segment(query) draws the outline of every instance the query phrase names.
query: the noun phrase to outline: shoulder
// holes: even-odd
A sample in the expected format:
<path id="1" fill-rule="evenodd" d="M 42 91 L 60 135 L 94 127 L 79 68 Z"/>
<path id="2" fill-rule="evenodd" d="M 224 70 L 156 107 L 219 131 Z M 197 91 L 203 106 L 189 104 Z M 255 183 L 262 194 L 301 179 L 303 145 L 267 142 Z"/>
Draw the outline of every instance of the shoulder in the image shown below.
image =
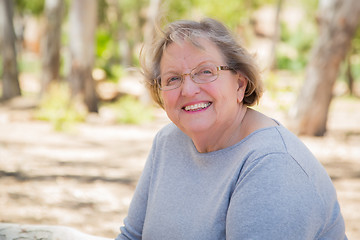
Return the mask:
<path id="1" fill-rule="evenodd" d="M 256 145 L 262 145 L 262 147 L 258 147 L 260 151 L 261 149 L 265 152 L 270 151 L 270 152 L 275 151 L 288 152 L 288 147 L 294 146 L 299 147 L 304 148 L 304 146 L 301 142 L 299 138 L 293 134 L 287 129 L 277 121 L 253 109 L 249 108 L 246 113 L 242 126 L 245 135 L 244 139 L 248 141 L 252 141 Z"/>
<path id="2" fill-rule="evenodd" d="M 258 224 L 265 220 L 270 220 L 265 223 L 270 225 L 275 222 L 282 226 L 291 226 L 293 233 L 297 229 L 299 234 L 308 234 L 314 236 L 318 234 L 318 229 L 324 229 L 324 231 L 332 226 L 335 221 L 341 221 L 340 211 L 336 209 L 338 205 L 335 190 L 328 175 L 320 163 L 311 153 L 301 141 L 301 140 L 281 125 L 276 127 L 259 130 L 248 137 L 251 146 L 257 145 L 255 148 L 257 153 L 247 159 L 240 173 L 232 199 L 237 203 L 247 203 L 245 208 L 240 204 L 236 204 L 234 217 L 238 215 L 238 210 L 247 215 L 249 221 L 253 221 L 249 232 L 255 231 L 263 226 Z M 285 229 L 275 229 L 274 231 L 280 230 L 275 234 L 279 233 Z M 302 237 L 298 237 L 302 239 L 310 239 L 311 237 Z"/>
<path id="3" fill-rule="evenodd" d="M 253 186 L 266 186 L 266 189 L 275 189 L 280 187 L 282 193 L 286 194 L 295 190 L 295 194 L 291 194 L 287 197 L 298 196 L 294 199 L 301 199 L 300 195 L 305 199 L 311 201 L 317 198 L 323 205 L 331 205 L 336 199 L 336 193 L 330 178 L 322 165 L 300 139 L 284 127 L 280 125 L 278 126 L 265 129 L 261 129 L 249 136 L 249 145 L 254 148 L 254 152 L 245 162 L 238 180 L 238 184 L 248 183 Z"/>
<path id="4" fill-rule="evenodd" d="M 279 153 L 288 153 L 286 144 L 284 140 L 284 135 L 289 134 L 285 131 L 283 131 L 284 127 L 280 126 L 270 126 L 272 127 L 267 127 L 255 130 L 247 136 L 240 142 L 239 146 L 244 151 L 248 152 L 249 160 L 261 159 L 263 157 L 270 154 Z"/>
<path id="5" fill-rule="evenodd" d="M 252 132 L 246 137 L 243 140 L 243 145 L 247 145 L 248 148 L 253 149 L 253 151 L 257 153 L 254 157 L 259 158 L 265 156 L 269 154 L 280 153 L 285 153 L 292 157 L 296 159 L 302 156 L 306 156 L 308 158 L 315 158 L 309 150 L 301 140 L 294 134 L 278 122 L 273 120 L 276 124 L 275 126 L 271 126 L 257 129 Z"/>
<path id="6" fill-rule="evenodd" d="M 242 172 L 231 198 L 231 208 L 229 212 L 228 220 L 246 230 L 239 232 L 237 227 L 233 227 L 234 234 L 238 239 L 255 237 L 257 239 L 275 239 L 282 235 L 281 239 L 295 239 L 292 234 L 296 233 L 300 234 L 297 239 L 314 239 L 317 229 L 321 228 L 324 215 L 324 210 L 323 205 L 312 183 L 305 173 L 291 158 L 287 153 L 271 153 L 252 162 L 252 166 L 250 166 Z M 247 219 L 247 223 L 243 223 L 237 216 Z M 313 237 L 305 236 L 309 234 Z"/>
<path id="7" fill-rule="evenodd" d="M 254 185 L 260 178 L 264 179 L 268 178 L 269 181 L 280 183 L 287 181 L 290 185 L 289 179 L 300 180 L 300 182 L 292 182 L 292 184 L 298 184 L 312 188 L 322 196 L 333 193 L 333 187 L 330 179 L 322 165 L 300 139 L 284 127 L 280 125 L 278 126 L 258 130 L 247 137 L 244 141 L 248 150 L 248 154 L 240 175 L 239 176 L 239 181 L 247 179 L 253 181 Z"/>
<path id="8" fill-rule="evenodd" d="M 316 178 L 316 175 L 320 173 L 326 174 L 321 164 L 302 141 L 295 135 L 283 126 L 279 124 L 279 126 L 260 129 L 255 131 L 244 139 L 244 144 L 246 144 L 247 148 L 251 150 L 246 164 L 250 167 L 253 167 L 260 163 L 273 164 L 278 162 L 281 163 L 280 167 L 286 168 L 290 166 L 295 167 L 304 172 L 307 176 Z"/>

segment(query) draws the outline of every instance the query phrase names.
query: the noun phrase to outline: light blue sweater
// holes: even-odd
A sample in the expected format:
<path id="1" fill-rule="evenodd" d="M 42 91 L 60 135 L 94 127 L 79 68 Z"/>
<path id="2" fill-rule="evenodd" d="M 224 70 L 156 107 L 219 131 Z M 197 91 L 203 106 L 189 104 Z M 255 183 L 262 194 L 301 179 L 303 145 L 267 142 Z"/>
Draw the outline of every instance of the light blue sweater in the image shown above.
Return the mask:
<path id="1" fill-rule="evenodd" d="M 322 239 L 341 240 L 346 239 L 344 221 L 341 214 L 334 187 L 326 171 L 299 139 L 282 126 L 273 127 L 257 130 L 235 145 L 218 151 L 207 153 L 198 153 L 190 138 L 171 123 L 157 134 L 142 175 L 137 186 L 128 214 L 117 240 L 126 239 L 175 240 L 177 239 L 192 240 L 232 239 L 241 240 L 249 239 L 270 240 Z"/>

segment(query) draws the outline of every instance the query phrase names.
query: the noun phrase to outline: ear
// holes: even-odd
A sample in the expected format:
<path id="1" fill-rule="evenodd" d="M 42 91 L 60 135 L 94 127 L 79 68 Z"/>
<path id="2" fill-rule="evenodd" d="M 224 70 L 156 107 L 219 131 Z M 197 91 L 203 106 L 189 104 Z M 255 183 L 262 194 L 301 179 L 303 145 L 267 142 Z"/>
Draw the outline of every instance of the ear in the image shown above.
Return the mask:
<path id="1" fill-rule="evenodd" d="M 238 81 L 237 98 L 237 102 L 240 103 L 242 102 L 244 97 L 246 88 L 248 83 L 248 79 L 242 73 L 238 73 Z"/>

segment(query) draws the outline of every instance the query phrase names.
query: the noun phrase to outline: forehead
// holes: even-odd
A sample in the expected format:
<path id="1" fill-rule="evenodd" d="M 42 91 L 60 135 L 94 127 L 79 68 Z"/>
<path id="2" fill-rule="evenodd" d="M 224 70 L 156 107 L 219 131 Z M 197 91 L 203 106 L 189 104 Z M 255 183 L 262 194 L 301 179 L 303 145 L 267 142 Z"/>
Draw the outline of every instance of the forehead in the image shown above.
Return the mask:
<path id="1" fill-rule="evenodd" d="M 223 55 L 219 48 L 211 41 L 204 38 L 196 39 L 196 45 L 188 40 L 183 40 L 179 42 L 174 42 L 168 45 L 164 50 L 160 63 L 160 69 L 162 73 L 166 69 L 190 69 L 195 67 L 203 62 L 223 63 L 224 59 Z"/>

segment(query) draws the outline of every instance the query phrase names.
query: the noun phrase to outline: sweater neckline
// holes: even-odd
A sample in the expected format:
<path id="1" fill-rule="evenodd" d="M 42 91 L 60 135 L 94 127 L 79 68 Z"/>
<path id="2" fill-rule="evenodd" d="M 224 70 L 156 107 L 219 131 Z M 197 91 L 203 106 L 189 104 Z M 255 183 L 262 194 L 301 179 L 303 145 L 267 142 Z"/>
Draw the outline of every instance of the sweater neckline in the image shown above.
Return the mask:
<path id="1" fill-rule="evenodd" d="M 283 126 L 277 121 L 273 119 L 278 125 L 276 126 L 271 126 L 263 128 L 258 129 L 254 131 L 238 142 L 231 146 L 225 148 L 210 152 L 203 153 L 199 153 L 190 137 L 189 140 L 190 140 L 193 153 L 200 157 L 207 157 L 214 156 L 219 154 L 223 154 L 231 151 L 249 140 L 254 136 L 268 130 L 277 129 Z"/>

